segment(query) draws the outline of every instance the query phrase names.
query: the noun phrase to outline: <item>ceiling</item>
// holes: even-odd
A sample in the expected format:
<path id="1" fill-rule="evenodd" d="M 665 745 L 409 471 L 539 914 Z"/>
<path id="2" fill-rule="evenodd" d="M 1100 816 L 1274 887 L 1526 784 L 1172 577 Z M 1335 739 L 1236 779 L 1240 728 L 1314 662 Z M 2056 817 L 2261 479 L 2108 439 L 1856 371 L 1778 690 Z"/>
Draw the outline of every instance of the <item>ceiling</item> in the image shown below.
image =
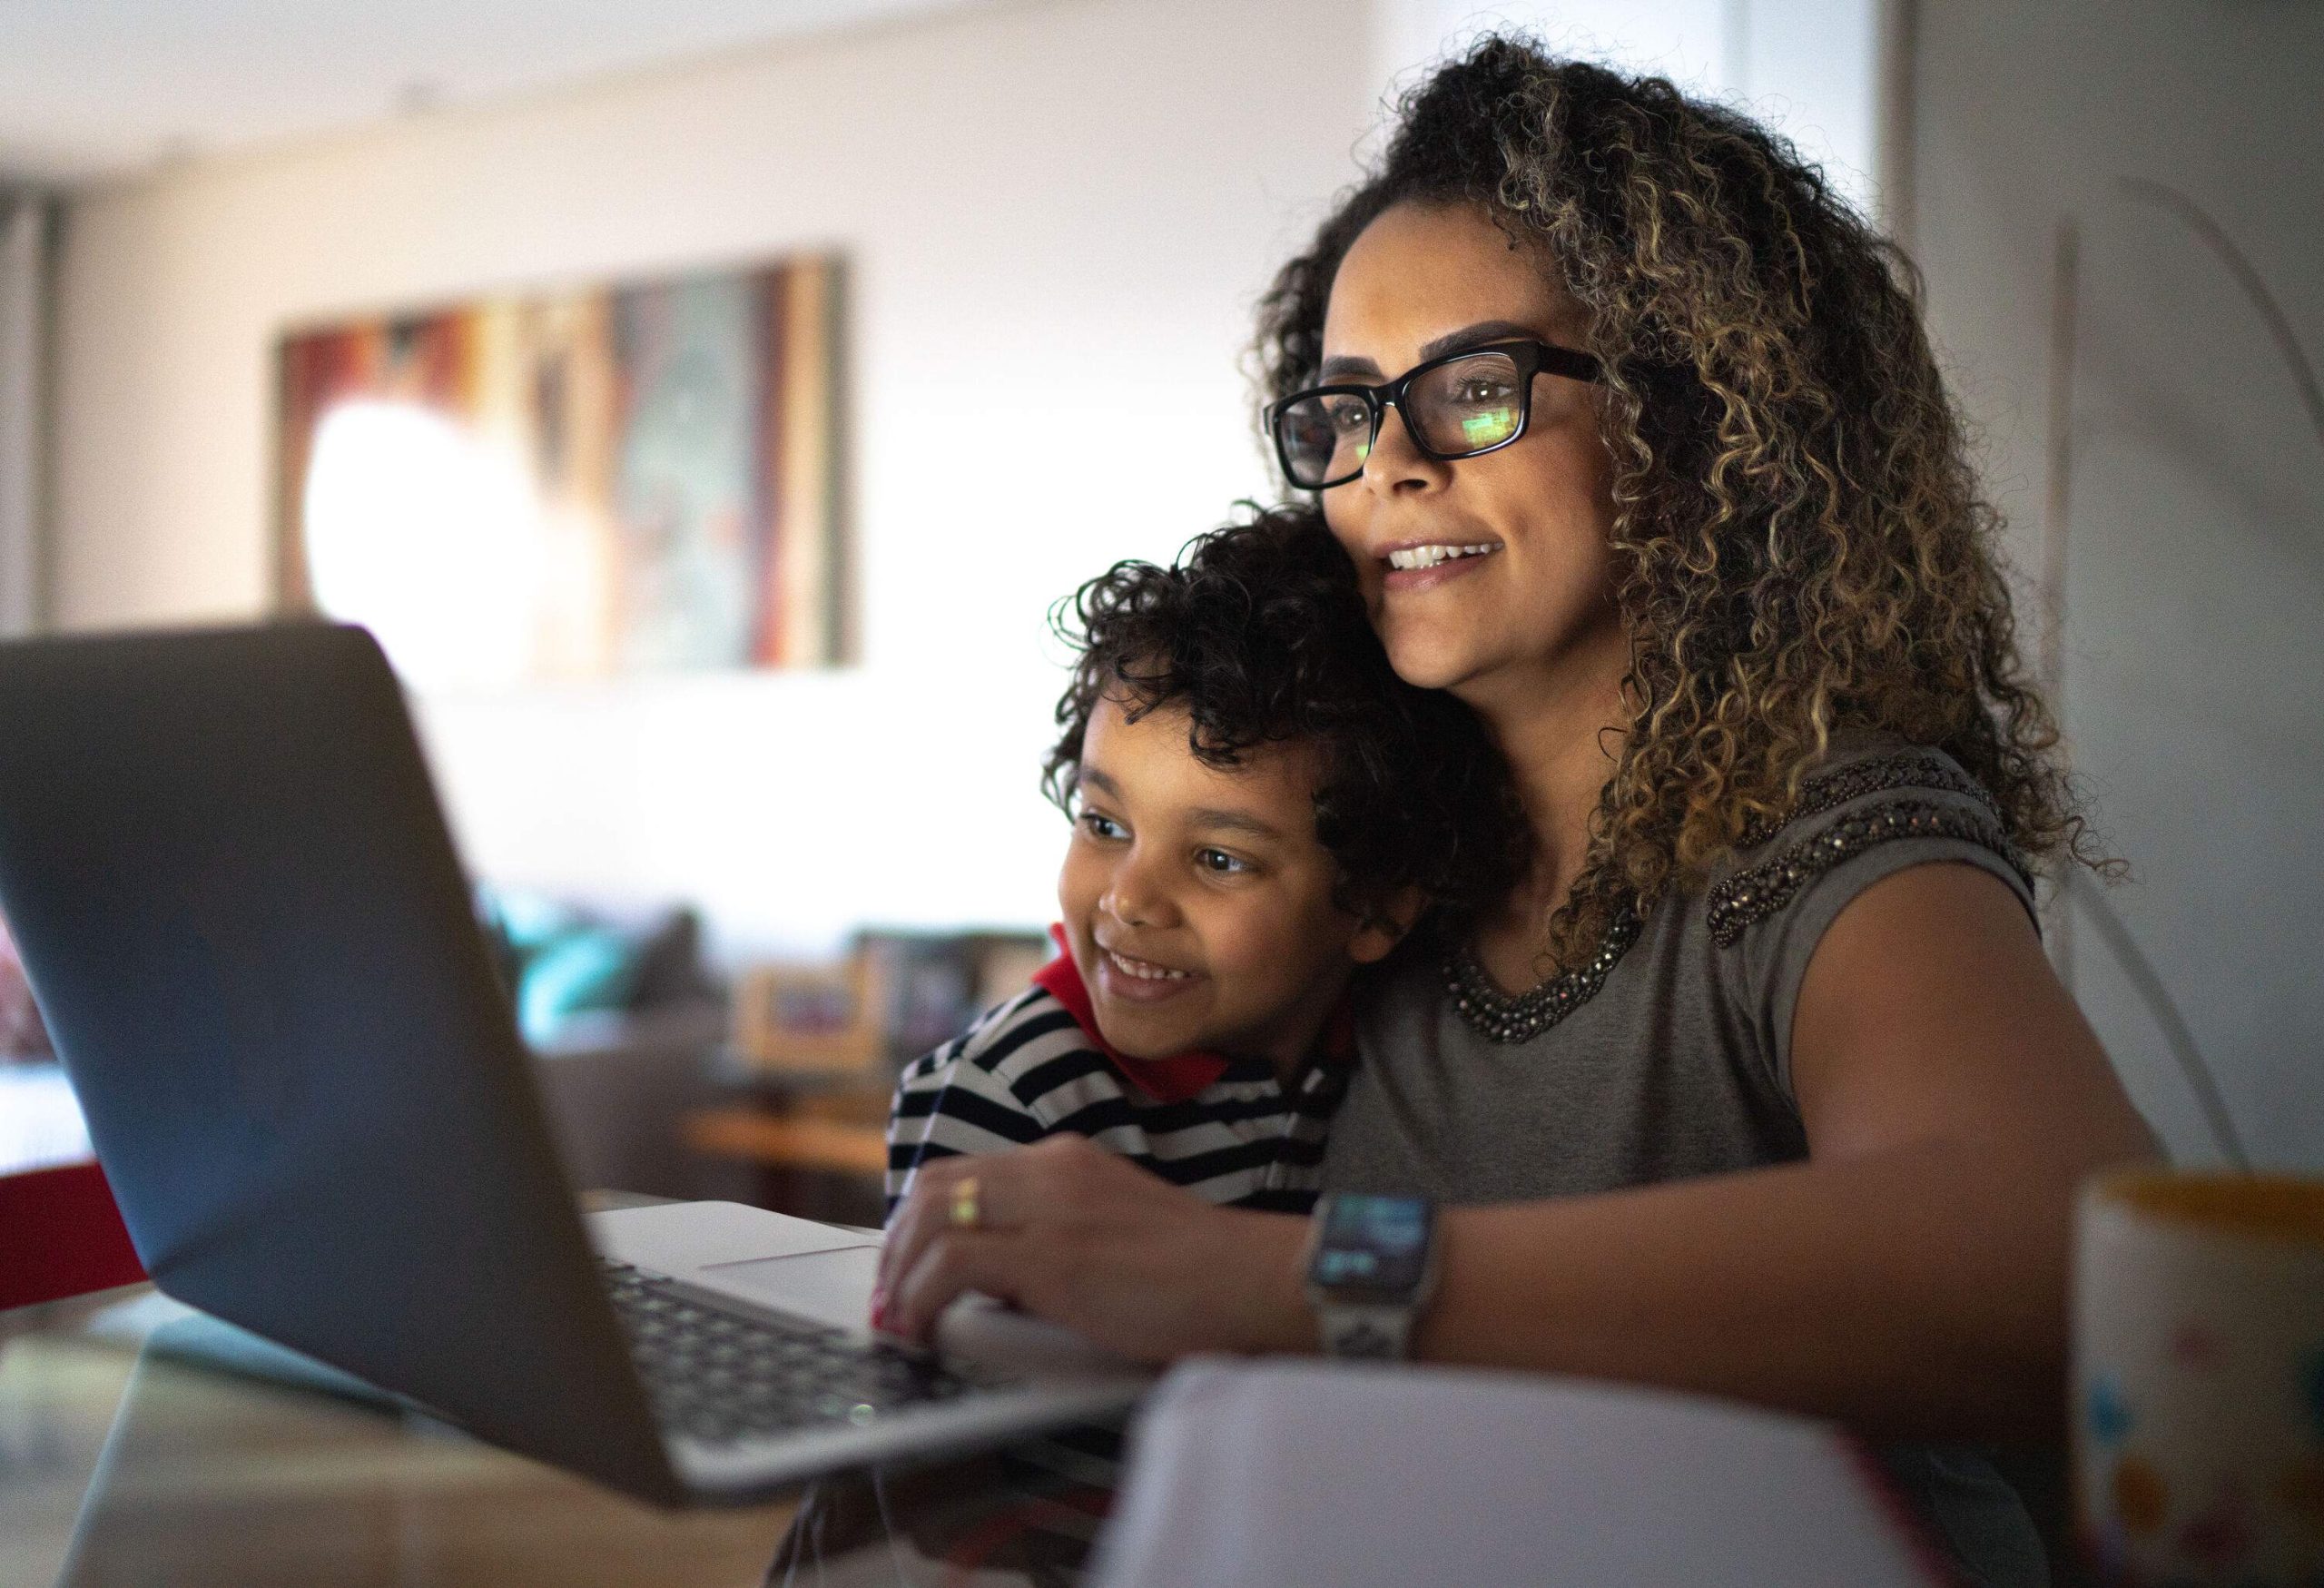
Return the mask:
<path id="1" fill-rule="evenodd" d="M 734 49 L 990 4 L 992 0 L 0 0 L 0 176 L 62 185 L 117 176 L 254 145 L 550 88 Z"/>

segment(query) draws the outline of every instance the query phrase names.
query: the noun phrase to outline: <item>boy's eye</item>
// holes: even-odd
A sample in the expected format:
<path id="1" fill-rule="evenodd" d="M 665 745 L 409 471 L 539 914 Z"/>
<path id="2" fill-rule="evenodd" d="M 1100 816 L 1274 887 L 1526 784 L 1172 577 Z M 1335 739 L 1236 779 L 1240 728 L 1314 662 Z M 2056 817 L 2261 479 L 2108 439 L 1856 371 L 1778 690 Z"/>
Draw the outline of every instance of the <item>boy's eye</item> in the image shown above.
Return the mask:
<path id="1" fill-rule="evenodd" d="M 1239 874 L 1252 870 L 1250 863 L 1222 850 L 1206 847 L 1196 852 L 1196 863 L 1203 871 L 1217 875 Z"/>
<path id="2" fill-rule="evenodd" d="M 1079 818 L 1081 824 L 1093 837 L 1104 840 L 1116 839 L 1126 835 L 1124 828 L 1111 818 L 1095 812 L 1084 812 Z"/>

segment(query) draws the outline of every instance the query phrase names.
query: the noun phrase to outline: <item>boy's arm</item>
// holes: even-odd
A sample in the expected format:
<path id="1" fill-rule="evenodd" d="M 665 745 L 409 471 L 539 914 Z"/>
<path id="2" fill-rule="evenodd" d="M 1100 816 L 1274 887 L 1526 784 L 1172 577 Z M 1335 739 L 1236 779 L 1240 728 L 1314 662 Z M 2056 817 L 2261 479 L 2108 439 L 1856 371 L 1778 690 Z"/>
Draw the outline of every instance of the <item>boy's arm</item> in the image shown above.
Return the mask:
<path id="1" fill-rule="evenodd" d="M 997 1008 L 968 1032 L 906 1066 L 892 1099 L 888 1125 L 887 1209 L 891 1217 L 922 1164 L 949 1157 L 1004 1150 L 1039 1139 L 1056 1127 L 1039 1095 L 1029 1100 L 1019 1096 L 1009 1058 L 1051 1034 L 1055 1001 L 1039 993 Z"/>

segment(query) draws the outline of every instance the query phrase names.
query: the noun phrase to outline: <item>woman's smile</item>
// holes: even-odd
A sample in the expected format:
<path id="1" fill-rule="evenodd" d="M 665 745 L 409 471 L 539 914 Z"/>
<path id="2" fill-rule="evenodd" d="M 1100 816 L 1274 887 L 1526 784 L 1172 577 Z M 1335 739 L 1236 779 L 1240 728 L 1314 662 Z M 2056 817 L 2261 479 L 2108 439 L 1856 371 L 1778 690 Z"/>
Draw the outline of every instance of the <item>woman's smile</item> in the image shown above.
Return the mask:
<path id="1" fill-rule="evenodd" d="M 1386 567 L 1382 577 L 1382 589 L 1387 594 L 1408 594 L 1434 589 L 1480 570 L 1502 547 L 1496 541 L 1457 543 L 1432 540 L 1399 543 L 1384 550 L 1377 559 Z"/>

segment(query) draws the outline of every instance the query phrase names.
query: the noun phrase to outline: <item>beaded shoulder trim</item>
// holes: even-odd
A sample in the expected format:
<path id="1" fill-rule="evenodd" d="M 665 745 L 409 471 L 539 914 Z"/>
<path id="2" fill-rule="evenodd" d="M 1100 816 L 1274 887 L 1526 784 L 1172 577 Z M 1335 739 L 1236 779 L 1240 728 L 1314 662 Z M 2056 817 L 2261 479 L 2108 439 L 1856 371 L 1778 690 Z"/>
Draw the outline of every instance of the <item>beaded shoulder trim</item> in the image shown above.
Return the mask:
<path id="1" fill-rule="evenodd" d="M 1512 995 L 1500 991 L 1471 951 L 1464 947 L 1446 954 L 1443 967 L 1447 991 L 1456 1012 L 1475 1032 L 1496 1044 L 1512 1045 L 1529 1041 L 1558 1023 L 1593 997 L 1641 931 L 1640 917 L 1627 907 L 1610 922 L 1595 952 L 1584 962 L 1525 992 Z"/>
<path id="2" fill-rule="evenodd" d="M 1794 807 L 1779 816 L 1761 818 L 1747 825 L 1736 841 L 1737 850 L 1755 849 L 1790 825 L 1869 794 L 1901 787 L 1940 790 L 1976 800 L 1999 824 L 2000 809 L 1988 790 L 1948 761 L 1918 749 L 1909 749 L 1858 762 L 1807 779 Z"/>
<path id="3" fill-rule="evenodd" d="M 1915 837 L 1945 837 L 1977 844 L 2003 857 L 2031 889 L 2034 883 L 2029 867 L 2009 841 L 1998 819 L 1987 810 L 1970 811 L 1918 798 L 1898 797 L 1847 814 L 1819 833 L 1797 842 L 1770 858 L 1715 883 L 1708 893 L 1707 913 L 1712 936 L 1721 948 L 1732 947 L 1748 927 L 1787 906 L 1807 883 L 1835 866 L 1885 842 Z"/>

